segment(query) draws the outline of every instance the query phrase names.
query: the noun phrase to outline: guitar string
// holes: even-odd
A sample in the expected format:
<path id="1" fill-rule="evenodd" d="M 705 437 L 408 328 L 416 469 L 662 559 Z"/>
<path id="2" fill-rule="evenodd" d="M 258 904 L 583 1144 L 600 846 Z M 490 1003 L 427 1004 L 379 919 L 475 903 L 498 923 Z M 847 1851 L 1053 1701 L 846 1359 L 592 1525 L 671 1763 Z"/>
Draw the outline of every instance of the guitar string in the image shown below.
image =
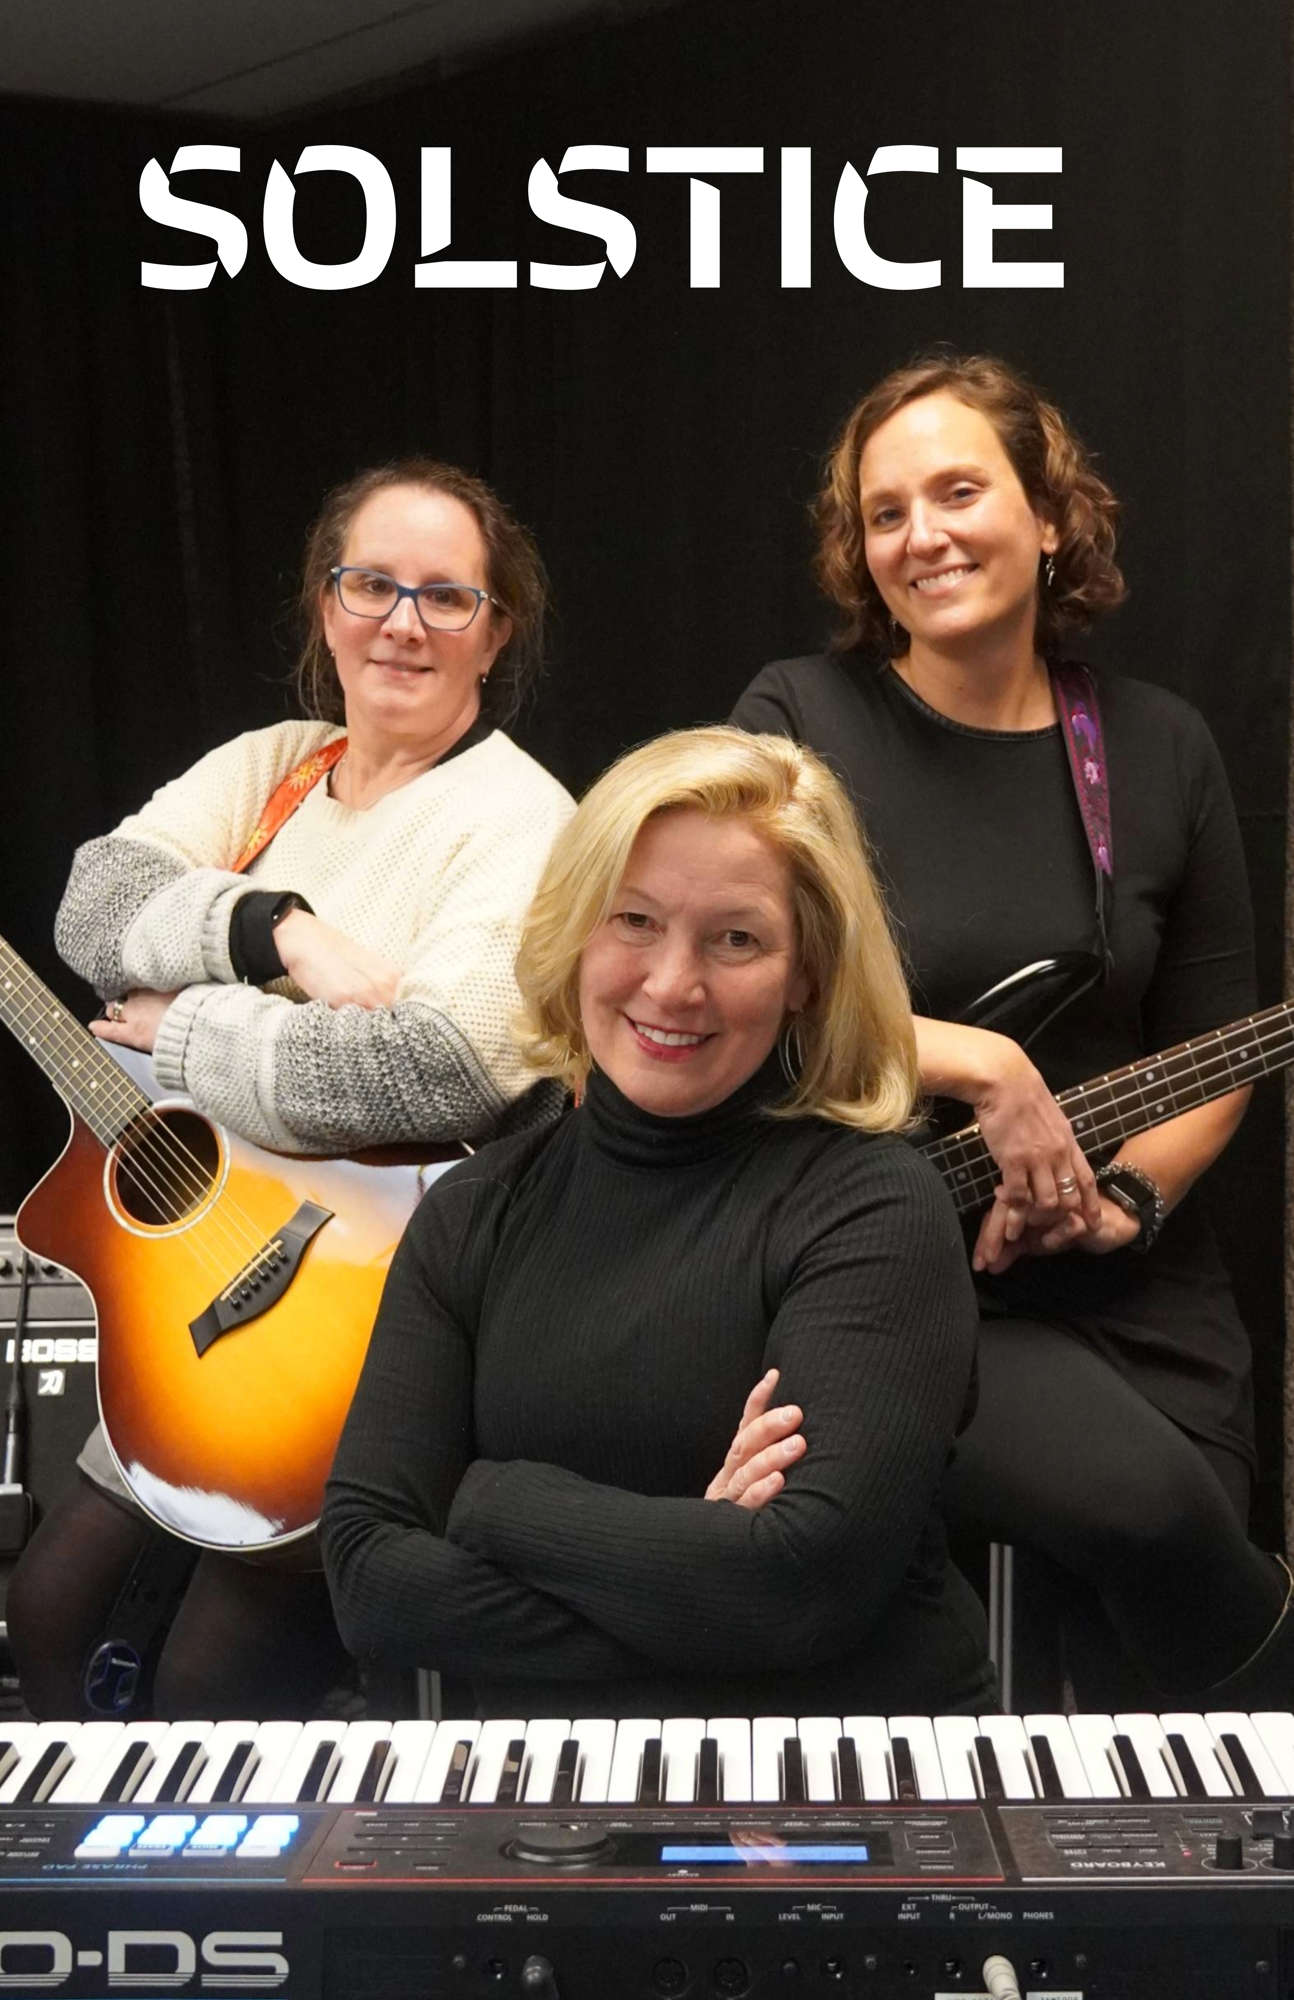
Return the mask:
<path id="1" fill-rule="evenodd" d="M 153 1112 L 151 1101 L 106 1054 L 101 1075 L 108 1077 L 109 1089 L 94 1102 L 94 1110 L 116 1118 L 118 1129 L 109 1137 L 97 1130 L 86 1093 L 82 1092 L 83 1117 L 100 1143 L 111 1152 L 136 1124 L 130 1147 L 123 1146 L 117 1158 L 133 1166 L 142 1160 L 144 1168 L 136 1177 L 148 1187 L 162 1215 L 174 1223 L 182 1220 L 188 1209 L 174 1206 L 175 1192 L 183 1190 L 182 1170 L 189 1175 L 190 1200 L 196 1205 L 213 1185 L 214 1178 L 198 1157 Z M 195 1258 L 202 1258 L 217 1279 L 225 1273 L 225 1257 L 236 1258 L 236 1272 L 262 1265 L 266 1239 L 235 1198 L 226 1193 L 225 1200 L 195 1219 L 184 1239 Z M 53 1035 L 47 1030 L 41 1037 L 47 1053 L 63 1053 L 66 1065 L 87 1031 L 50 997 Z M 26 972 L 33 992 L 17 1012 L 26 1027 L 25 1015 L 39 1019 L 39 1003 L 47 991 L 12 953 L 16 971 Z M 213 1221 L 226 1237 L 223 1247 L 207 1243 L 205 1225 Z M 146 1170 L 151 1164 L 162 1178 L 150 1178 Z M 28 1034 L 23 1044 L 31 1050 L 34 1038 Z M 203 1229 L 203 1241 L 193 1241 L 197 1229 Z M 245 1225 L 243 1242 L 239 1241 L 240 1225 Z"/>
<path id="2" fill-rule="evenodd" d="M 982 1157 L 976 1163 L 957 1170 L 957 1178 L 950 1188 L 959 1211 L 967 1212 L 990 1201 L 1001 1174 L 981 1138 L 975 1143 Z M 1103 1121 L 1094 1118 L 1082 1134 L 1084 1152 L 1099 1153 L 1108 1143 L 1166 1121 L 1159 1119 L 1130 1128 L 1120 1106 L 1115 1104 L 1116 1115 Z M 1239 1088 L 1270 1073 L 1270 1065 L 1258 1063 L 1247 1073 L 1228 1068 L 1226 1087 L 1207 1094 L 1200 1102 L 1215 1101 L 1233 1087 Z M 1125 1106 L 1133 1097 L 1130 1092 L 1122 1101 Z M 1196 1108 L 1188 1103 L 1180 1109 Z"/>
<path id="3" fill-rule="evenodd" d="M 1154 1096 L 1174 1095 L 1183 1080 L 1199 1080 L 1207 1069 L 1225 1063 L 1229 1076 L 1236 1077 L 1235 1062 L 1251 1063 L 1255 1047 L 1267 1058 L 1273 1048 L 1286 1040 L 1294 1053 L 1294 1003 L 1285 1003 L 1218 1033 L 1218 1040 L 1206 1047 L 1202 1041 L 1174 1049 L 1058 1093 L 1060 1108 L 1077 1107 L 1102 1092 L 1113 1094 L 1115 1104 L 1126 1103 L 1134 1093 L 1144 1103 L 1147 1094 L 1145 1084 L 1156 1079 L 1160 1085 Z M 945 1156 L 951 1162 L 957 1147 L 967 1148 L 967 1161 L 984 1145 L 975 1126 L 945 1136 L 926 1149 L 930 1158 Z M 1260 1076 L 1279 1065 L 1266 1060 L 1255 1074 Z M 1121 1097 L 1116 1093 L 1126 1085 L 1133 1087 Z M 1278 1032 L 1266 1035 L 1265 1029 L 1275 1027 Z M 1234 1045 L 1235 1056 L 1227 1052 Z"/>
<path id="4" fill-rule="evenodd" d="M 1270 1061 L 1270 1050 L 1283 1044 L 1294 1055 L 1294 1037 L 1287 1020 L 1276 1034 L 1243 1037 L 1248 1052 L 1238 1062 L 1215 1050 L 1205 1063 L 1182 1055 L 1177 1066 L 1180 1077 L 1193 1079 L 1197 1086 L 1217 1079 L 1225 1069 L 1226 1083 L 1223 1089 L 1208 1088 L 1200 1102 L 1208 1102 L 1261 1078 L 1280 1065 Z M 958 1206 L 967 1210 L 990 1198 L 1000 1174 L 981 1135 L 955 1134 L 925 1150 L 938 1170 L 957 1175 L 950 1189 Z M 1082 1132 L 1083 1149 L 1098 1153 L 1110 1141 L 1127 1135 L 1126 1107 L 1136 1101 L 1144 1107 L 1147 1094 L 1132 1075 L 1114 1071 L 1110 1081 L 1133 1082 L 1134 1088 L 1119 1095 L 1111 1090 L 1103 1118 L 1093 1113 Z M 1057 1099 L 1064 1108 L 1065 1097 L 1086 1097 L 1107 1082 L 1099 1079 Z M 960 1167 L 938 1157 L 956 1143 L 966 1150 Z M 1155 1093 L 1158 1100 L 1178 1094 L 1175 1086 Z M 1189 1103 L 1174 1109 L 1196 1108 Z M 1281 1008 L 1271 1010 L 1273 1015 L 1283 1012 Z M 1135 1129 L 1152 1129 L 1149 1124 Z"/>

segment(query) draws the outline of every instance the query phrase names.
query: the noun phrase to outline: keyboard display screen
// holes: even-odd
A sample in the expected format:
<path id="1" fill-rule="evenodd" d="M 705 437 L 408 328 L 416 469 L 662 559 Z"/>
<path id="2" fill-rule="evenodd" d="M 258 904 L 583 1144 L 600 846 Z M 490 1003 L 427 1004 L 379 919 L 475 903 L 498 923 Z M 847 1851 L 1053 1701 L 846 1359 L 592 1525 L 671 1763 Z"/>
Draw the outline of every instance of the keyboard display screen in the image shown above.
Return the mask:
<path id="1" fill-rule="evenodd" d="M 659 1861 L 666 1866 L 718 1865 L 793 1866 L 809 1863 L 836 1865 L 869 1863 L 873 1858 L 871 1846 L 863 1843 L 788 1842 L 784 1836 L 765 1840 L 736 1843 L 663 1844 L 659 1852 Z"/>

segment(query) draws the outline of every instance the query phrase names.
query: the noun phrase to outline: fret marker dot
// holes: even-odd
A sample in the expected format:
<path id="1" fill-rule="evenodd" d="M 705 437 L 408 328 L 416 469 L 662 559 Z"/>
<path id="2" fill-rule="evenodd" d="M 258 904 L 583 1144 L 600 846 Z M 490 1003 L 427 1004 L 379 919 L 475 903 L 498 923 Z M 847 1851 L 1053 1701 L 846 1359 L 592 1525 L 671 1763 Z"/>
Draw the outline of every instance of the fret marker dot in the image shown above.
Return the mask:
<path id="1" fill-rule="evenodd" d="M 1149 1082 L 1155 1080 L 1155 1073 L 1152 1069 L 1145 1072 L 1146 1081 Z"/>
<path id="2" fill-rule="evenodd" d="M 962 1169 L 958 1171 L 956 1178 L 961 1182 L 963 1182 L 968 1178 L 966 1169 Z"/>

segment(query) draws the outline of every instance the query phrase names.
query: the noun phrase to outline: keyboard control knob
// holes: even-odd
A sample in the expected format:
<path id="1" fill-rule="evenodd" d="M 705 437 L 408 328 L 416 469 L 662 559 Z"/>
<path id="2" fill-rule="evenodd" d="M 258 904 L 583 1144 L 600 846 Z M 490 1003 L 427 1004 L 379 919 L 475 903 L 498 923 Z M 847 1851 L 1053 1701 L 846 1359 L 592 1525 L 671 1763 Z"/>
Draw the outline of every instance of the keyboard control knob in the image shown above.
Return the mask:
<path id="1" fill-rule="evenodd" d="M 1239 1834 L 1218 1834 L 1212 1863 L 1219 1871 L 1238 1871 L 1244 1868 L 1243 1841 Z"/>
<path id="2" fill-rule="evenodd" d="M 504 1851 L 514 1859 L 543 1866 L 582 1866 L 606 1858 L 613 1852 L 613 1843 L 601 1827 L 588 1824 L 545 1822 L 520 1825 Z"/>
<path id="3" fill-rule="evenodd" d="M 1279 1870 L 1294 1870 L 1294 1833 L 1285 1831 L 1274 1834 L 1272 1842 L 1272 1867 Z"/>

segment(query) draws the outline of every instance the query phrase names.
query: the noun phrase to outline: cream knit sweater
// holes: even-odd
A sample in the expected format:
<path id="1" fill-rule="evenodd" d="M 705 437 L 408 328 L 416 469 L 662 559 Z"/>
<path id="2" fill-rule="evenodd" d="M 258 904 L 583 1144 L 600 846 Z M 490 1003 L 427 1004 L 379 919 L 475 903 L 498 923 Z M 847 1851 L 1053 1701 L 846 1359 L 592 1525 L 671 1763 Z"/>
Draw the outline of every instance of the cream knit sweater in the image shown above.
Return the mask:
<path id="1" fill-rule="evenodd" d="M 278 782 L 310 752 L 340 732 L 328 724 L 296 720 L 246 734 L 212 752 L 109 834 L 79 849 L 55 929 L 66 962 L 106 996 L 142 987 L 179 993 L 161 1023 L 153 1058 L 162 1088 L 187 1092 L 205 1112 L 257 1143 L 285 1151 L 337 1151 L 381 1141 L 478 1137 L 498 1130 L 503 1112 L 532 1080 L 518 1059 L 509 1028 L 519 1003 L 513 968 L 521 922 L 555 834 L 574 808 L 566 791 L 499 731 L 359 812 L 340 804 L 321 781 L 244 875 L 229 870 Z M 229 922 L 237 900 L 250 889 L 297 890 L 324 920 L 395 961 L 404 972 L 394 1006 L 378 1011 L 307 1000 L 285 980 L 264 991 L 238 983 L 229 954 Z"/>

